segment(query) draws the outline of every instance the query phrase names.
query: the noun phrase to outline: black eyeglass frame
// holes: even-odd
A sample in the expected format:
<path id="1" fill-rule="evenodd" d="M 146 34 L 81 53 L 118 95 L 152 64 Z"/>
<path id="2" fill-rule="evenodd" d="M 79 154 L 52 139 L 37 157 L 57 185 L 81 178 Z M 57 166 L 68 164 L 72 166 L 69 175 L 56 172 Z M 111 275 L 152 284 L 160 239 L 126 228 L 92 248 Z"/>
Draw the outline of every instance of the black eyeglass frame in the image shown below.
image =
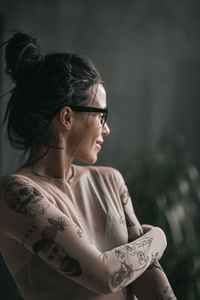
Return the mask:
<path id="1" fill-rule="evenodd" d="M 100 108 L 85 106 L 75 106 L 69 105 L 69 106 L 73 111 L 82 112 L 88 112 L 103 113 L 102 120 L 103 120 L 101 124 L 102 126 L 103 128 L 106 122 L 108 113 L 108 109 L 106 108 L 102 109 L 104 108 Z"/>

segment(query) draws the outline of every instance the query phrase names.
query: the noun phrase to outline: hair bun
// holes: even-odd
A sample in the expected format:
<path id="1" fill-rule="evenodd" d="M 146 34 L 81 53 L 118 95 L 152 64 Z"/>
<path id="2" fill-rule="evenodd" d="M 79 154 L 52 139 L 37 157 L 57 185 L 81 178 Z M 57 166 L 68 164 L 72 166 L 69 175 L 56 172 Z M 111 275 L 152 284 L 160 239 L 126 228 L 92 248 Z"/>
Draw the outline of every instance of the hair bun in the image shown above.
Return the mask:
<path id="1" fill-rule="evenodd" d="M 13 36 L 8 42 L 6 49 L 5 60 L 6 58 L 6 73 L 14 80 L 12 81 L 18 82 L 18 81 L 26 78 L 39 68 L 42 60 L 43 62 L 43 57 L 40 53 L 40 45 L 36 37 L 28 35 L 23 33 L 17 32 Z"/>

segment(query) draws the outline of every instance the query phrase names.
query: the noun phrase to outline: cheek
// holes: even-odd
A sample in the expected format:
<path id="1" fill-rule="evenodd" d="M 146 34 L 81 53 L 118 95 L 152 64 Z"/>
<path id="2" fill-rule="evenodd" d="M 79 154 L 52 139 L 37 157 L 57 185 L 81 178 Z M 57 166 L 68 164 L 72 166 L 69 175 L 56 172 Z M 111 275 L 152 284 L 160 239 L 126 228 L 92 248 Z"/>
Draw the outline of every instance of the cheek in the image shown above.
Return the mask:
<path id="1" fill-rule="evenodd" d="M 76 126 L 72 129 L 70 139 L 70 141 L 69 141 L 72 147 L 78 147 L 80 150 L 80 148 L 89 146 L 90 147 L 95 144 L 95 143 L 99 136 L 101 136 L 101 130 L 102 130 L 101 126 L 99 126 L 98 120 L 93 118 L 91 115 L 91 118 L 90 118 L 84 122 L 77 122 Z"/>
<path id="2" fill-rule="evenodd" d="M 91 144 L 95 144 L 97 140 L 99 137 L 100 135 L 101 137 L 101 130 L 99 128 L 95 128 L 97 129 L 94 129 L 90 131 L 87 132 L 85 136 L 85 140 L 87 140 L 87 141 L 91 146 Z"/>
<path id="3" fill-rule="evenodd" d="M 86 131 L 86 127 L 85 129 L 84 127 L 80 125 L 80 126 L 73 127 L 70 133 L 69 145 L 71 145 L 71 146 L 79 144 L 83 137 L 84 137 Z"/>

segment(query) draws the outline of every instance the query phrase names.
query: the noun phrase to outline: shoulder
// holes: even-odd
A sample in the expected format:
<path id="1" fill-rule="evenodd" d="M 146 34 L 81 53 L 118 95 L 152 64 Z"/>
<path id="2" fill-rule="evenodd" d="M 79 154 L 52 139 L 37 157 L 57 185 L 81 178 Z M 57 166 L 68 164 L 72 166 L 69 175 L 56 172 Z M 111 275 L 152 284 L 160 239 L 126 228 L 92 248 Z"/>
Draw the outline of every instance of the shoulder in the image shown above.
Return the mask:
<path id="1" fill-rule="evenodd" d="M 121 180 L 122 176 L 121 174 L 116 168 L 104 166 L 95 166 L 97 167 L 93 167 L 96 171 L 97 172 L 103 176 L 115 179 L 119 179 L 120 178 Z"/>
<path id="2" fill-rule="evenodd" d="M 0 200 L 5 200 L 5 201 L 10 203 L 15 200 L 16 201 L 20 199 L 24 199 L 25 197 L 29 197 L 29 200 L 34 197 L 42 197 L 41 193 L 40 193 L 36 187 L 36 186 L 32 180 L 27 177 L 15 173 L 13 174 L 7 175 L 1 178 L 0 181 Z"/>
<path id="3" fill-rule="evenodd" d="M 7 188 L 12 186 L 17 183 L 19 183 L 20 180 L 19 180 L 17 175 L 15 174 L 10 174 L 8 175 L 7 175 L 3 177 L 0 178 L 0 190 L 1 192 L 6 190 Z"/>
<path id="4" fill-rule="evenodd" d="M 28 177 L 21 175 L 18 173 L 13 173 L 0 178 L 0 189 L 3 190 L 8 187 L 10 187 L 10 188 L 16 185 L 34 185 L 34 183 Z"/>
<path id="5" fill-rule="evenodd" d="M 120 172 L 120 171 L 115 168 L 106 166 L 79 166 L 75 165 L 76 173 L 77 175 L 82 176 L 80 175 L 90 176 L 103 179 L 104 180 L 111 181 L 121 185 L 122 183 L 123 185 L 124 181 L 123 177 Z"/>
<path id="6" fill-rule="evenodd" d="M 46 203 L 46 197 L 40 191 L 37 187 L 32 180 L 21 175 L 16 174 L 12 174 L 2 178 L 0 184 L 0 219 L 2 224 L 4 218 L 4 224 L 7 224 L 6 215 L 9 215 L 8 210 L 9 210 L 20 215 L 24 215 L 27 217 L 34 217 L 37 215 L 41 215 L 49 204 Z"/>

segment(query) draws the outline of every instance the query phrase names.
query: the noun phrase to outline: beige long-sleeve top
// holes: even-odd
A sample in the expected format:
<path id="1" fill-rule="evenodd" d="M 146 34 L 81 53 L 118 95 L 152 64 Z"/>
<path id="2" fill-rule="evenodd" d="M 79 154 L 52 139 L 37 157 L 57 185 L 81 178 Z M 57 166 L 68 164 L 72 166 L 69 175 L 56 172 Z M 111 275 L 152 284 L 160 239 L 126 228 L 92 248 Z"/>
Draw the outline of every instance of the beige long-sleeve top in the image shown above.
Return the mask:
<path id="1" fill-rule="evenodd" d="M 136 225 L 140 232 L 140 226 L 134 213 L 128 192 L 121 174 L 115 169 L 106 167 L 82 166 L 73 165 L 73 175 L 68 181 L 60 179 L 37 176 L 28 169 L 22 169 L 18 172 L 1 179 L 0 200 L 0 250 L 7 265 L 24 299 L 29 300 L 47 300 L 85 299 L 106 300 L 110 299 L 121 300 L 126 299 L 125 287 L 141 275 L 147 268 L 155 257 L 160 258 L 166 246 L 165 234 L 160 229 L 155 227 L 134 241 L 130 242 L 129 228 Z"/>

